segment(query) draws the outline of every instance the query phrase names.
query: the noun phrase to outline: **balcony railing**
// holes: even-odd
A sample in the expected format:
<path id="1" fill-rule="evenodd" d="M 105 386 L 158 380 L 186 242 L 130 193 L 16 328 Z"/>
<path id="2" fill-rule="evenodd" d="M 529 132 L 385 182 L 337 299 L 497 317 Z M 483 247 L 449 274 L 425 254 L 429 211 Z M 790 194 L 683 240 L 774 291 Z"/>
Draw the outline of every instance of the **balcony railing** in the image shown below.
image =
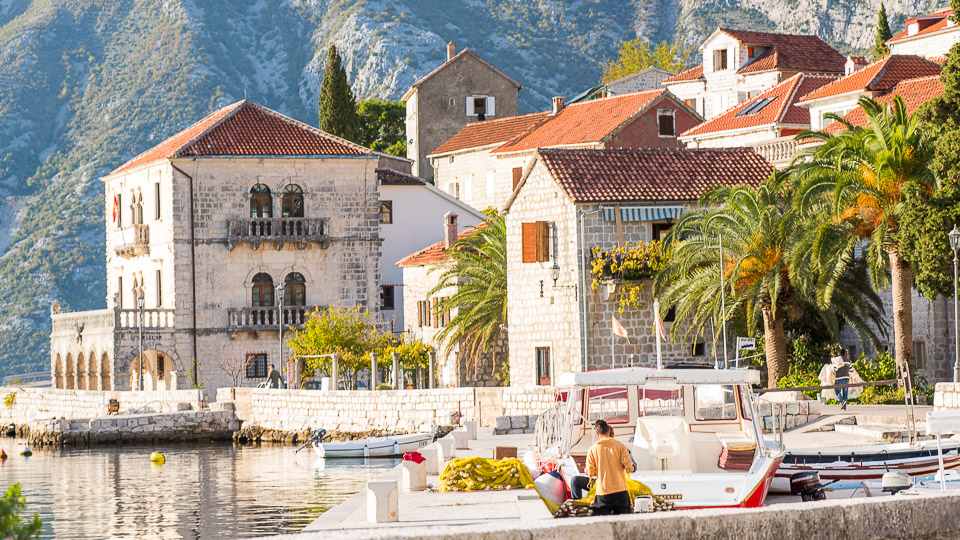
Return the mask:
<path id="1" fill-rule="evenodd" d="M 294 243 L 301 249 L 306 248 L 309 243 L 319 243 L 322 248 L 326 248 L 329 242 L 328 235 L 328 219 L 324 218 L 241 218 L 230 220 L 228 224 L 228 248 L 232 249 L 239 243 L 252 243 L 255 250 L 263 243 L 275 243 L 278 250 L 287 242 Z"/>
<path id="2" fill-rule="evenodd" d="M 143 309 L 143 327 L 146 330 L 163 329 L 173 329 L 175 326 L 174 309 Z M 115 328 L 119 330 L 139 330 L 139 309 L 115 309 L 116 317 Z"/>
<path id="3" fill-rule="evenodd" d="M 241 308 L 229 308 L 229 328 L 233 330 L 277 330 L 278 324 L 278 307 L 243 307 Z M 317 310 L 320 306 L 286 306 L 282 307 L 284 328 L 293 327 L 301 328 L 311 313 Z"/>
<path id="4" fill-rule="evenodd" d="M 126 257 L 130 257 L 148 254 L 150 250 L 149 246 L 150 242 L 149 225 L 143 224 L 136 224 L 119 230 L 114 243 L 116 252 L 119 256 Z"/>
<path id="5" fill-rule="evenodd" d="M 755 145 L 753 147 L 757 153 L 775 167 L 782 168 L 789 164 L 797 149 L 797 141 L 792 137 L 781 138 Z"/>

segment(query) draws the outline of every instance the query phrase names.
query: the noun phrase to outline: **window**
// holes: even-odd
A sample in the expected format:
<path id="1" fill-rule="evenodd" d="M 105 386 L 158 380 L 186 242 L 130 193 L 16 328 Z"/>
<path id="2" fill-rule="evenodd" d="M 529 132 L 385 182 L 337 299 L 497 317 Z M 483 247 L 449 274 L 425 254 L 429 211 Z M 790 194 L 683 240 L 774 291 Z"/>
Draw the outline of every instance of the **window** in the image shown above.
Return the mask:
<path id="1" fill-rule="evenodd" d="M 671 109 L 669 110 L 657 110 L 658 128 L 658 135 L 661 137 L 675 137 L 675 111 Z"/>
<path id="2" fill-rule="evenodd" d="M 522 177 L 522 173 L 523 171 L 522 167 L 513 167 L 512 170 L 512 189 L 515 190 L 519 184 Z"/>
<path id="3" fill-rule="evenodd" d="M 654 388 L 652 387 L 638 387 L 638 416 L 683 416 L 683 397 L 682 388 L 678 385 L 665 385 Z"/>
<path id="4" fill-rule="evenodd" d="M 664 321 L 662 322 L 674 322 L 676 318 L 676 307 L 671 307 L 664 316 L 662 320 Z"/>
<path id="5" fill-rule="evenodd" d="M 122 227 L 122 195 L 118 193 L 115 196 L 115 206 L 114 210 L 116 215 L 116 222 L 118 227 Z"/>
<path id="6" fill-rule="evenodd" d="M 488 116 L 494 116 L 495 112 L 495 100 L 493 96 L 473 95 L 475 96 L 469 96 L 465 99 L 466 115 L 474 117 L 482 121 Z"/>
<path id="7" fill-rule="evenodd" d="M 267 374 L 267 357 L 266 353 L 252 353 L 247 355 L 246 370 L 246 377 L 249 379 L 266 378 Z"/>
<path id="8" fill-rule="evenodd" d="M 536 384 L 546 386 L 550 386 L 552 383 L 552 373 L 550 357 L 550 347 L 535 347 L 535 354 L 537 374 Z"/>
<path id="9" fill-rule="evenodd" d="M 274 294 L 275 294 L 272 277 L 268 274 L 264 273 L 258 273 L 253 277 L 252 298 L 252 307 L 270 307 L 274 306 Z"/>
<path id="10" fill-rule="evenodd" d="M 698 342 L 693 345 L 692 355 L 696 357 L 699 356 L 705 356 L 705 342 Z"/>
<path id="11" fill-rule="evenodd" d="M 159 268 L 156 272 L 156 304 L 157 308 L 162 308 L 162 272 Z"/>
<path id="12" fill-rule="evenodd" d="M 450 297 L 442 297 L 437 300 L 438 322 L 438 327 L 444 327 L 450 323 L 451 318 L 451 314 L 450 310 L 443 310 L 439 309 L 441 303 L 445 303 Z"/>
<path id="13" fill-rule="evenodd" d="M 165 365 L 165 357 L 161 354 L 157 354 L 157 373 L 159 381 L 164 379 Z"/>
<path id="14" fill-rule="evenodd" d="M 388 285 L 386 286 L 381 286 L 380 297 L 381 309 L 386 310 L 395 310 L 395 286 Z"/>
<path id="15" fill-rule="evenodd" d="M 741 415 L 744 419 L 749 420 L 752 418 L 752 410 L 747 387 L 746 385 L 739 386 L 740 407 Z"/>
<path id="16" fill-rule="evenodd" d="M 549 223 L 545 221 L 537 221 L 539 222 L 522 223 L 522 263 L 545 262 L 549 261 Z"/>
<path id="17" fill-rule="evenodd" d="M 301 187 L 295 184 L 290 184 L 284 187 L 281 202 L 282 217 L 299 218 L 304 217 L 303 198 L 303 192 Z"/>
<path id="18" fill-rule="evenodd" d="M 158 181 L 155 185 L 155 220 L 159 220 L 161 217 L 161 191 L 160 184 Z"/>
<path id="19" fill-rule="evenodd" d="M 926 361 L 925 354 L 925 343 L 921 341 L 913 341 L 913 354 L 915 369 L 922 370 L 925 368 Z M 848 358 L 848 361 L 854 361 L 856 358 Z"/>
<path id="20" fill-rule="evenodd" d="M 610 388 L 595 388 L 589 389 L 588 408 L 588 421 L 593 422 L 602 419 L 611 424 L 622 424 L 629 423 L 629 415 L 627 393 L 627 387 L 612 387 Z"/>
<path id="21" fill-rule="evenodd" d="M 695 401 L 695 419 L 700 420 L 737 420 L 735 389 L 734 385 L 699 385 L 694 389 Z"/>
<path id="22" fill-rule="evenodd" d="M 668 231 L 673 227 L 673 223 L 652 223 L 652 240 L 657 241 L 662 241 L 666 235 Z"/>
<path id="23" fill-rule="evenodd" d="M 690 98 L 692 99 L 688 99 L 684 100 L 684 103 L 688 106 L 694 109 L 696 109 L 696 98 Z"/>
<path id="24" fill-rule="evenodd" d="M 755 101 L 737 113 L 736 117 L 750 116 L 755 115 L 758 113 L 770 103 L 777 99 L 774 97 L 769 98 L 762 98 Z"/>
<path id="25" fill-rule="evenodd" d="M 423 300 L 417 302 L 418 310 L 418 326 L 421 327 L 429 326 L 429 305 L 427 300 Z"/>
<path id="26" fill-rule="evenodd" d="M 305 278 L 300 272 L 291 272 L 286 277 L 284 281 L 284 305 L 289 306 L 302 306 L 306 305 L 305 300 Z"/>
<path id="27" fill-rule="evenodd" d="M 118 307 L 122 309 L 123 305 L 123 279 L 120 275 L 117 282 L 117 297 Z"/>
<path id="28" fill-rule="evenodd" d="M 142 195 L 136 193 L 133 197 L 133 201 L 131 205 L 132 218 L 133 224 L 138 225 L 143 224 L 143 206 Z"/>
<path id="29" fill-rule="evenodd" d="M 393 220 L 392 201 L 381 201 L 379 211 L 379 222 L 382 224 L 392 224 Z"/>
<path id="30" fill-rule="evenodd" d="M 495 196 L 495 172 L 491 171 L 487 173 L 486 184 L 486 196 L 488 201 L 492 201 Z"/>
<path id="31" fill-rule="evenodd" d="M 720 50 L 714 50 L 714 71 L 726 70 L 728 66 L 727 61 L 727 49 L 722 49 Z"/>
<path id="32" fill-rule="evenodd" d="M 451 108 L 455 108 L 456 106 L 456 99 L 454 98 L 450 98 L 449 101 L 449 107 Z"/>
<path id="33" fill-rule="evenodd" d="M 265 218 L 272 217 L 272 197 L 269 187 L 263 184 L 258 183 L 251 188 L 250 193 L 250 218 Z"/>
<path id="34" fill-rule="evenodd" d="M 752 47 L 748 47 L 747 49 L 748 57 L 750 58 L 754 57 L 755 53 L 755 49 Z"/>

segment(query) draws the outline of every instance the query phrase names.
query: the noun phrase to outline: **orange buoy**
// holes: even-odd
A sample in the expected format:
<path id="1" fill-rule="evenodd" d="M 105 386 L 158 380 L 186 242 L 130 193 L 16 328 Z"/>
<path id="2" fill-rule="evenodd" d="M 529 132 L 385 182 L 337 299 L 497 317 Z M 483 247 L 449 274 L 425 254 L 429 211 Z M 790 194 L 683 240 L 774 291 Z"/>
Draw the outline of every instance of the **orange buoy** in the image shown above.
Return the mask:
<path id="1" fill-rule="evenodd" d="M 4 460 L 8 457 L 4 449 L 0 448 L 0 460 Z"/>

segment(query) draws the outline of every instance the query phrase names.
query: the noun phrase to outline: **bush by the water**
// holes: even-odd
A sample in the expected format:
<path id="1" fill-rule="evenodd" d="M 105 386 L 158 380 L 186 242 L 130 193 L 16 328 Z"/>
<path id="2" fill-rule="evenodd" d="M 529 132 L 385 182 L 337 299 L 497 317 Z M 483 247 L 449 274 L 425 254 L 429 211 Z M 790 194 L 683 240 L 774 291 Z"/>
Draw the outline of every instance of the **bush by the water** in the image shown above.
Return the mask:
<path id="1" fill-rule="evenodd" d="M 25 500 L 21 495 L 21 485 L 17 483 L 12 485 L 7 489 L 6 493 L 0 500 L 0 539 L 25 540 L 38 538 L 40 534 L 42 525 L 38 515 L 34 514 L 32 520 L 25 521 L 20 515 L 25 510 Z"/>

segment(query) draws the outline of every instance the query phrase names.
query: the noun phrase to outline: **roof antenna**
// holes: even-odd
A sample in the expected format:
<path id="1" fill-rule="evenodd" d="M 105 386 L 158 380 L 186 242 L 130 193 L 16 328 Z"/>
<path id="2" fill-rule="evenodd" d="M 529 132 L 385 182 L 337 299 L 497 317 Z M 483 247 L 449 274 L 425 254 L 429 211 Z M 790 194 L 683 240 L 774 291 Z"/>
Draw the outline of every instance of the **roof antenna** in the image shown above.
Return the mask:
<path id="1" fill-rule="evenodd" d="M 247 99 L 247 91 L 245 87 L 244 92 L 244 101 L 248 100 Z"/>

